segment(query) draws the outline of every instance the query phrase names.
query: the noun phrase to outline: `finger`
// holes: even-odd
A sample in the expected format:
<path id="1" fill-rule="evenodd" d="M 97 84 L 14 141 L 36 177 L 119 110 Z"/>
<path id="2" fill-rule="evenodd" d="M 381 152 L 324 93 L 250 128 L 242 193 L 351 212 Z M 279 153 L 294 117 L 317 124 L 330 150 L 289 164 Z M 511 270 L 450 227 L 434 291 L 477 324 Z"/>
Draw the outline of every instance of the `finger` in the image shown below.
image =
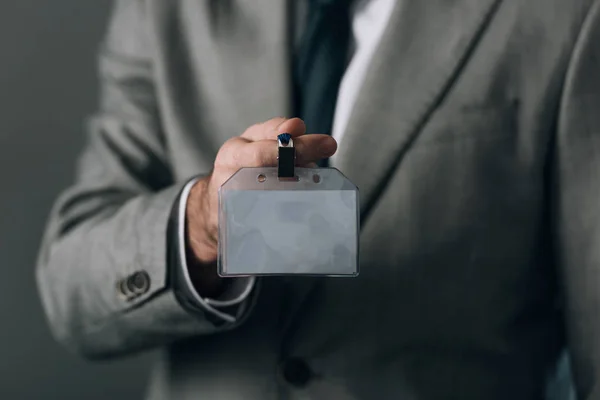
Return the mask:
<path id="1" fill-rule="evenodd" d="M 235 170 L 246 167 L 260 167 L 273 166 L 277 165 L 278 148 L 277 141 L 271 140 L 251 141 L 243 137 L 236 137 L 227 141 L 221 148 L 215 160 L 215 168 L 222 170 Z"/>
<path id="2" fill-rule="evenodd" d="M 273 134 L 273 138 L 277 138 L 278 135 L 284 133 L 288 133 L 294 138 L 298 137 L 306 133 L 306 126 L 303 120 L 299 118 L 292 118 L 283 122 L 274 129 Z M 272 137 L 268 136 L 265 139 L 269 139 Z M 267 132 L 266 135 L 269 135 Z"/>
<path id="3" fill-rule="evenodd" d="M 318 134 L 312 134 L 310 135 L 304 135 L 295 139 L 294 142 L 294 146 L 296 150 L 296 165 L 303 165 L 316 162 L 322 159 L 330 157 L 337 151 L 337 141 L 328 135 Z"/>
<path id="4" fill-rule="evenodd" d="M 284 118 L 275 118 L 263 123 L 254 125 L 247 129 L 242 135 L 242 137 L 252 141 L 269 140 L 275 140 L 280 133 L 289 133 L 293 137 L 297 137 L 304 134 L 306 131 L 306 127 L 304 123 L 301 119 L 297 118 L 288 119 Z"/>
<path id="5" fill-rule="evenodd" d="M 242 137 L 234 137 L 226 142 L 221 148 L 215 161 L 215 168 L 224 169 L 237 169 L 245 167 L 260 167 L 277 166 L 278 148 L 276 140 L 264 140 L 252 142 Z M 294 141 L 294 146 L 296 150 L 296 165 L 304 165 L 310 163 L 316 162 L 321 159 L 331 157 L 337 149 L 337 142 L 330 135 L 316 134 L 298 136 Z"/>
<path id="6" fill-rule="evenodd" d="M 273 140 L 264 140 L 260 141 L 247 143 L 232 153 L 232 157 L 230 160 L 230 165 L 235 168 L 250 167 L 272 167 L 277 165 L 278 161 L 278 149 L 277 142 Z M 301 165 L 317 161 L 321 159 L 329 157 L 334 154 L 337 148 L 337 143 L 331 136 L 314 134 L 300 137 L 294 141 L 294 146 L 296 150 L 296 165 Z"/>
<path id="7" fill-rule="evenodd" d="M 258 123 L 251 126 L 242 133 L 241 137 L 253 141 L 262 140 L 260 139 L 264 136 L 263 132 L 266 128 L 269 131 L 275 130 L 277 127 L 288 119 L 283 117 L 278 117 L 269 120 L 262 123 Z M 273 136 L 269 139 L 275 139 Z"/>

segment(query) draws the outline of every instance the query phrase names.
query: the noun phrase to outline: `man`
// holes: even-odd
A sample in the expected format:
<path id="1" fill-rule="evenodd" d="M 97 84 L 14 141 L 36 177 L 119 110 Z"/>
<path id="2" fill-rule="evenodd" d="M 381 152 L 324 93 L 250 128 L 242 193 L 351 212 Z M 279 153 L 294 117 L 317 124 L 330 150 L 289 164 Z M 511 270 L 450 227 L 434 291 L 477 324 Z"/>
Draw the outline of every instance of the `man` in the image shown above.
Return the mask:
<path id="1" fill-rule="evenodd" d="M 58 340 L 89 358 L 109 357 L 158 346 L 164 347 L 162 359 L 155 369 L 149 394 L 151 399 L 539 399 L 563 349 L 568 344 L 577 392 L 580 399 L 600 399 L 600 334 L 600 113 L 600 5 L 594 0 L 370 0 L 350 5 L 337 1 L 282 2 L 262 0 L 208 1 L 125 1 L 118 1 L 100 58 L 103 97 L 73 184 L 59 199 L 53 211 L 40 256 L 37 277 L 47 316 Z M 333 156 L 329 163 L 343 172 L 361 189 L 361 275 L 353 279 L 313 278 L 220 279 L 216 274 L 216 194 L 220 185 L 240 167 L 275 165 L 277 133 L 293 134 L 301 166 Z M 300 115 L 303 119 L 273 118 L 280 115 Z"/>

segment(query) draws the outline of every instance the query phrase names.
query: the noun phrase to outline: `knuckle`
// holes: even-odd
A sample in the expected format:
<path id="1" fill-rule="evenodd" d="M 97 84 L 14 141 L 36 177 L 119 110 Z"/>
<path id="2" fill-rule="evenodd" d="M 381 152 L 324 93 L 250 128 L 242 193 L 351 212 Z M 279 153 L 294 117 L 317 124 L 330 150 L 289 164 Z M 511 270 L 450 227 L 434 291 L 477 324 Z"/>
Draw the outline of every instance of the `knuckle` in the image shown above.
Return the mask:
<path id="1" fill-rule="evenodd" d="M 217 169 L 221 169 L 227 165 L 226 157 L 226 153 L 222 152 L 219 152 L 216 157 L 214 163 L 214 168 Z"/>
<path id="2" fill-rule="evenodd" d="M 249 160 L 248 160 L 251 164 L 251 166 L 263 166 L 265 158 L 262 149 L 258 148 L 251 152 L 251 155 Z"/>
<path id="3" fill-rule="evenodd" d="M 231 152 L 227 150 L 229 149 L 223 148 L 217 155 L 215 159 L 214 165 L 215 169 L 219 169 L 226 168 L 231 162 Z"/>
<path id="4" fill-rule="evenodd" d="M 256 123 L 247 128 L 242 134 L 241 136 L 244 137 L 249 137 L 253 135 L 253 133 L 259 129 L 261 129 L 262 123 Z"/>
<path id="5" fill-rule="evenodd" d="M 215 159 L 214 167 L 227 167 L 235 160 L 235 156 L 238 151 L 239 153 L 239 138 L 236 137 L 229 139 L 223 144 L 219 150 Z"/>
<path id="6" fill-rule="evenodd" d="M 263 125 L 263 129 L 267 129 L 263 132 L 263 135 L 270 136 L 272 136 L 283 123 L 287 121 L 287 118 L 283 117 L 276 117 L 268 121 Z"/>
<path id="7" fill-rule="evenodd" d="M 281 124 L 281 123 L 286 121 L 287 119 L 286 117 L 280 116 L 278 117 L 273 118 L 267 122 L 271 122 L 275 124 Z"/>
<path id="8" fill-rule="evenodd" d="M 219 152 L 220 154 L 229 152 L 231 148 L 235 145 L 236 141 L 236 138 L 230 138 L 220 147 Z"/>

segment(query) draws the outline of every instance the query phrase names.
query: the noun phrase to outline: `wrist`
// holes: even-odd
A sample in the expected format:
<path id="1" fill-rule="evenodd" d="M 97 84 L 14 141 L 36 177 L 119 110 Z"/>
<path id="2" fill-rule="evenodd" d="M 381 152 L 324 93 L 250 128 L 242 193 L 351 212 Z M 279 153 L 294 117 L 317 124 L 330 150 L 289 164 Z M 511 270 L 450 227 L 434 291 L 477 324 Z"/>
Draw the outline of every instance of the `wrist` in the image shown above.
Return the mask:
<path id="1" fill-rule="evenodd" d="M 186 216 L 185 220 L 186 228 L 186 246 L 189 259 L 193 259 L 194 263 L 208 266 L 214 264 L 217 258 L 217 236 L 214 228 L 211 228 L 211 208 L 209 202 L 209 178 L 205 178 L 198 181 L 191 189 L 186 208 Z"/>
<path id="2" fill-rule="evenodd" d="M 196 182 L 191 189 L 186 205 L 185 216 L 185 255 L 187 262 L 187 269 L 194 288 L 201 297 L 217 297 L 224 290 L 226 281 L 218 276 L 216 265 L 217 257 L 217 239 L 215 230 L 210 227 L 214 225 L 209 202 L 209 182 L 207 177 Z"/>

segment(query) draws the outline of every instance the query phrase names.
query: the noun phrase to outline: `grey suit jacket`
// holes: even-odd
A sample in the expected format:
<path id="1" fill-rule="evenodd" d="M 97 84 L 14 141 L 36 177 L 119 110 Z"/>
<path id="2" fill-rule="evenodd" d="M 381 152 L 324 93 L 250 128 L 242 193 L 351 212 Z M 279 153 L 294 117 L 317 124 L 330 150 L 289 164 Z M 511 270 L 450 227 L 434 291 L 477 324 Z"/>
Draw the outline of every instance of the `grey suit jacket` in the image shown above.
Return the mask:
<path id="1" fill-rule="evenodd" d="M 600 5 L 592 0 L 400 0 L 370 66 L 339 151 L 337 165 L 361 190 L 361 276 L 355 279 L 263 279 L 236 324 L 185 311 L 174 298 L 167 257 L 169 216 L 183 184 L 192 176 L 209 172 L 219 145 L 253 123 L 290 113 L 290 8 L 288 2 L 265 0 L 118 1 L 99 60 L 102 92 L 99 110 L 89 125 L 89 137 L 78 166 L 75 182 L 55 203 L 36 270 L 41 295 L 54 334 L 63 343 L 88 357 L 109 357 L 158 346 L 164 348 L 162 361 L 155 369 L 149 396 L 154 399 L 391 399 L 530 400 L 542 398 L 545 382 L 565 344 L 569 344 L 579 398 L 600 399 Z M 118 283 L 139 271 L 144 277 L 138 296 L 120 296 Z"/>

